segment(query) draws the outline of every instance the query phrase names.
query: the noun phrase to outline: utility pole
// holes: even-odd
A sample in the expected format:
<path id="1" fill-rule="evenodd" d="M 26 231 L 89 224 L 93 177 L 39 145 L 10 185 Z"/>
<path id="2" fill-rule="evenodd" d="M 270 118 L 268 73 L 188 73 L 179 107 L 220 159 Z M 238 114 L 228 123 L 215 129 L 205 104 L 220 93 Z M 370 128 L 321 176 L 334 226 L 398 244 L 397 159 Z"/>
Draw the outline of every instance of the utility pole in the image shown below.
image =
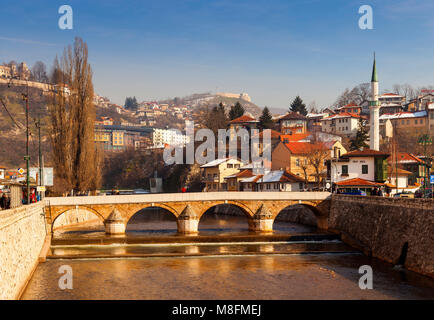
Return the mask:
<path id="1" fill-rule="evenodd" d="M 428 167 L 427 163 L 428 159 L 427 155 L 426 150 L 427 145 L 431 145 L 432 144 L 432 140 L 430 136 L 427 134 L 425 134 L 421 136 L 418 141 L 418 144 L 423 145 L 424 149 L 424 173 L 424 186 L 423 188 L 424 192 L 423 197 L 427 196 L 426 195 L 426 188 L 428 177 L 427 172 L 428 174 Z"/>
<path id="2" fill-rule="evenodd" d="M 41 124 L 40 115 L 38 116 L 38 120 L 35 124 L 38 130 L 39 148 L 39 152 L 38 150 L 39 156 L 39 179 L 38 184 L 39 186 L 43 186 L 44 185 L 43 176 L 43 163 L 42 158 L 41 139 Z M 41 190 L 40 192 L 40 198 L 42 201 L 42 196 L 43 192 Z"/>
<path id="3" fill-rule="evenodd" d="M 26 168 L 27 170 L 26 175 L 27 195 L 27 204 L 30 204 L 30 169 L 29 164 L 30 160 L 29 149 L 29 94 L 28 85 L 27 87 L 27 92 L 26 94 L 22 94 L 23 98 L 23 99 L 26 103 L 26 154 L 24 158 L 26 162 Z"/>

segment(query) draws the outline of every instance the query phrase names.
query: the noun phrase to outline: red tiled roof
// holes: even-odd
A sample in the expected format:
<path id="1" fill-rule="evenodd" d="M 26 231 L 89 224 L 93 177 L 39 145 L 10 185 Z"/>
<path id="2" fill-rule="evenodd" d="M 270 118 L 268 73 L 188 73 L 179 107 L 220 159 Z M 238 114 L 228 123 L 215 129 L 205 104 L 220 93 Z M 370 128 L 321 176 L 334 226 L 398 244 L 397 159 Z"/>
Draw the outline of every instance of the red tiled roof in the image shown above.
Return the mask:
<path id="1" fill-rule="evenodd" d="M 236 175 L 237 178 L 252 177 L 253 175 L 252 171 L 250 170 L 244 170 L 242 171 L 237 174 Z"/>
<path id="2" fill-rule="evenodd" d="M 357 118 L 363 118 L 363 117 L 357 114 L 346 112 L 340 112 L 342 113 L 332 115 L 328 117 L 322 119 L 322 120 L 336 118 L 348 117 Z"/>
<path id="3" fill-rule="evenodd" d="M 382 96 L 400 96 L 398 94 L 394 93 L 386 93 L 382 94 Z"/>
<path id="4" fill-rule="evenodd" d="M 271 131 L 271 139 L 279 139 L 281 135 L 281 133 L 277 131 L 270 129 Z M 259 138 L 262 138 L 264 134 L 264 131 L 261 131 L 259 134 Z"/>
<path id="5" fill-rule="evenodd" d="M 399 153 L 397 154 L 398 162 L 415 162 L 424 163 L 423 160 L 422 160 L 416 156 L 410 153 Z M 395 160 L 393 155 L 391 155 L 388 159 L 389 162 L 394 162 Z"/>
<path id="6" fill-rule="evenodd" d="M 285 171 L 284 175 L 282 175 L 281 181 L 282 182 L 285 182 L 285 180 L 283 181 L 282 180 L 285 176 L 285 178 L 287 181 L 291 182 L 295 181 L 296 182 L 304 182 L 304 179 L 299 176 L 296 175 L 289 171 Z"/>
<path id="7" fill-rule="evenodd" d="M 354 157 L 377 156 L 389 156 L 389 154 L 385 152 L 378 151 L 370 149 L 365 149 L 363 150 L 357 150 L 351 151 L 347 153 L 342 155 L 342 157 Z"/>
<path id="8" fill-rule="evenodd" d="M 321 143 L 317 143 L 315 144 L 308 142 L 290 142 L 285 144 L 286 147 L 294 154 L 307 154 L 312 151 L 316 149 L 322 149 L 326 150 L 325 146 Z"/>
<path id="9" fill-rule="evenodd" d="M 302 140 L 306 138 L 312 134 L 309 132 L 305 132 L 307 133 L 297 133 L 290 135 L 280 135 L 280 140 L 283 141 L 286 139 L 286 140 L 291 141 L 297 141 Z"/>
<path id="10" fill-rule="evenodd" d="M 258 122 L 257 120 L 249 116 L 245 115 L 241 116 L 241 117 L 231 120 L 230 123 L 236 123 L 253 122 Z"/>
<path id="11" fill-rule="evenodd" d="M 395 174 L 396 176 L 396 171 L 398 172 L 398 176 L 401 175 L 408 175 L 412 174 L 412 173 L 406 170 L 399 168 L 398 167 L 397 171 L 395 167 L 388 167 L 388 175 L 392 177 L 393 178 Z"/>
<path id="12" fill-rule="evenodd" d="M 377 186 L 381 186 L 384 184 L 359 178 L 351 178 L 353 179 L 349 179 L 337 182 L 336 184 L 339 186 L 370 186 L 374 187 Z"/>
<path id="13" fill-rule="evenodd" d="M 303 119 L 303 120 L 307 119 L 304 115 L 294 112 L 290 112 L 288 113 L 284 116 L 279 119 L 279 121 L 281 120 L 298 119 Z"/>

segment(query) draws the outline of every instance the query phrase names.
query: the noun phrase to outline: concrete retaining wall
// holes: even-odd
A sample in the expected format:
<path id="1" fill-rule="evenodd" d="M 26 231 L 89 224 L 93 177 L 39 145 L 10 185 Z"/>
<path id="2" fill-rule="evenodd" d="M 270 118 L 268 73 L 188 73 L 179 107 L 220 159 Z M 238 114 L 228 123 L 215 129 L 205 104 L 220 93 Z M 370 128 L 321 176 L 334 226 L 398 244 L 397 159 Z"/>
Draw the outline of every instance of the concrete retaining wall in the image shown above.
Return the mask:
<path id="1" fill-rule="evenodd" d="M 400 263 L 407 243 L 408 247 L 404 264 L 406 268 L 429 276 L 434 278 L 434 201 L 429 199 L 417 199 L 370 197 L 337 195 L 333 195 L 329 220 L 329 228 L 341 234 L 342 240 L 353 246 L 362 250 L 365 254 L 396 264 Z"/>
<path id="2" fill-rule="evenodd" d="M 26 285 L 38 263 L 38 258 L 44 244 L 46 233 L 43 205 L 42 202 L 30 205 L 4 211 L 0 211 L 0 299 L 15 299 L 19 297 Z"/>

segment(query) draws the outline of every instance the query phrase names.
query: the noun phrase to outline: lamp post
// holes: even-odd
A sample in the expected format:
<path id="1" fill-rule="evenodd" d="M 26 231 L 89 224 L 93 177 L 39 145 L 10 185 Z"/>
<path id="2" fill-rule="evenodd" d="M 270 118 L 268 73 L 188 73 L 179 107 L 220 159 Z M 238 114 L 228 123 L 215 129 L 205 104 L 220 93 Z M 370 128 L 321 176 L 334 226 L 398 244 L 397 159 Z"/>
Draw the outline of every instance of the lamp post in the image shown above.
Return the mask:
<path id="1" fill-rule="evenodd" d="M 427 176 L 427 158 L 426 149 L 427 145 L 432 145 L 432 141 L 431 137 L 427 134 L 423 134 L 418 140 L 418 144 L 423 145 L 424 149 L 424 158 L 425 156 L 424 163 L 424 168 L 425 166 L 424 173 L 424 189 L 423 187 L 424 193 L 424 197 L 426 196 L 426 192 Z"/>

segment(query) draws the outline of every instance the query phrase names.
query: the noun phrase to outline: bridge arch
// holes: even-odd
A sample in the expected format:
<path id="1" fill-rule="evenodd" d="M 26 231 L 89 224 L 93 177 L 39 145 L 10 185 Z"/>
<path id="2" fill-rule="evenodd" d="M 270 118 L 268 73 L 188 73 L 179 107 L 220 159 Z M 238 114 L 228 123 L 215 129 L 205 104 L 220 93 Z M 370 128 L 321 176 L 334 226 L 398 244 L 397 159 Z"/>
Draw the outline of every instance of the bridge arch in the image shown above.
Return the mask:
<path id="1" fill-rule="evenodd" d="M 54 231 L 55 224 L 59 217 L 63 216 L 69 212 L 71 212 L 75 210 L 83 210 L 91 213 L 97 217 L 103 224 L 105 220 L 105 217 L 99 212 L 91 207 L 82 205 L 78 205 L 76 206 L 67 208 L 57 212 L 55 216 L 51 222 L 51 233 L 55 232 Z"/>
<path id="2" fill-rule="evenodd" d="M 219 201 L 214 201 L 209 205 L 206 206 L 198 213 L 199 221 L 206 212 L 212 208 L 221 205 L 232 205 L 238 208 L 250 219 L 253 217 L 254 213 L 249 207 L 241 202 L 232 200 L 221 200 Z"/>
<path id="3" fill-rule="evenodd" d="M 130 222 L 131 218 L 135 215 L 140 211 L 147 208 L 160 208 L 165 210 L 172 214 L 176 220 L 178 218 L 179 214 L 174 208 L 163 203 L 145 203 L 147 204 L 143 204 L 137 205 L 131 208 L 127 208 L 129 209 L 126 217 L 125 222 L 126 225 Z"/>
<path id="4" fill-rule="evenodd" d="M 276 221 L 278 217 L 284 210 L 289 209 L 297 206 L 301 208 L 309 209 L 309 210 L 314 217 L 316 227 L 322 229 L 327 229 L 328 211 L 326 211 L 328 205 L 321 202 L 315 201 L 309 201 L 303 200 L 305 201 L 292 201 L 294 202 L 284 204 L 276 208 L 273 216 L 273 226 Z M 295 222 L 298 223 L 312 225 L 314 225 L 312 219 L 306 218 L 307 223 L 303 222 Z"/>

